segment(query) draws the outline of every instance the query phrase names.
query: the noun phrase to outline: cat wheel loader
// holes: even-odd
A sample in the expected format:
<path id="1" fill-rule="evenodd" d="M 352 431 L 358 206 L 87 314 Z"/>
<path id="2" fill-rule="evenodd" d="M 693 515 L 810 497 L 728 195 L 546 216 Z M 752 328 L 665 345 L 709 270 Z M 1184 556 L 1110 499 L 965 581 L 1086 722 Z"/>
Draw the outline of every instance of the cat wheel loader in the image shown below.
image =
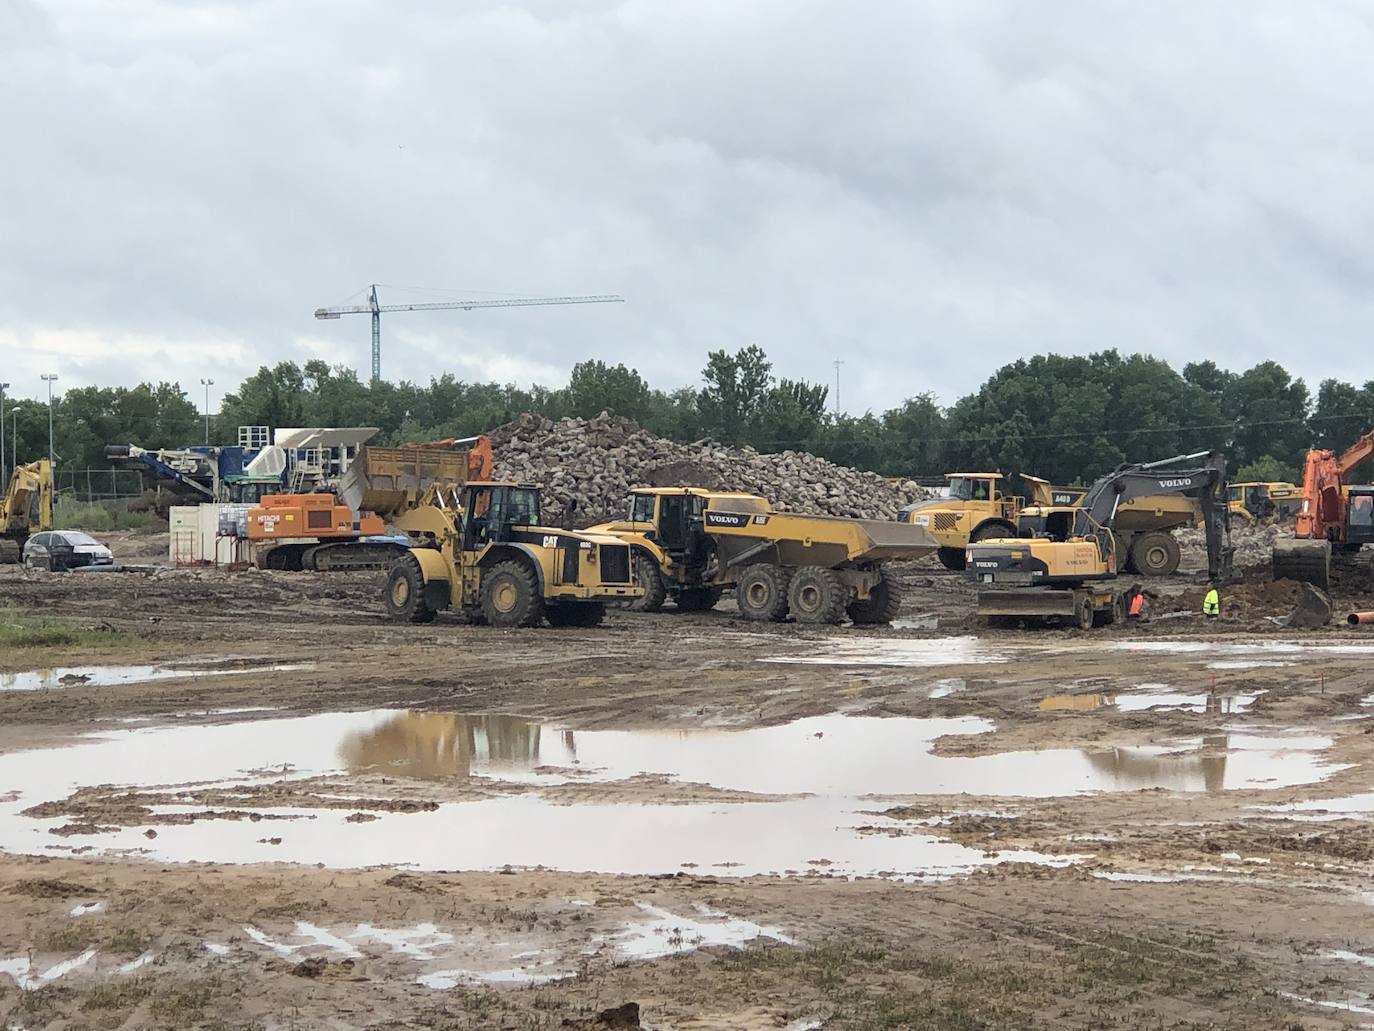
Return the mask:
<path id="1" fill-rule="evenodd" d="M 52 466 L 48 459 L 41 459 L 14 469 L 4 494 L 0 499 L 0 563 L 16 563 L 20 561 L 24 543 L 32 534 L 53 529 L 53 483 Z"/>
<path id="2" fill-rule="evenodd" d="M 1307 454 L 1304 465 L 1301 506 L 1296 518 L 1294 539 L 1275 541 L 1272 554 L 1272 569 L 1274 580 L 1286 578 L 1311 583 L 1324 590 L 1329 589 L 1333 568 L 1333 559 L 1352 560 L 1364 545 L 1374 544 L 1374 487 L 1349 485 L 1348 480 L 1356 467 L 1374 455 L 1374 431 L 1370 431 L 1339 455 L 1332 450 L 1314 449 Z"/>
<path id="3" fill-rule="evenodd" d="M 1047 510 L 1043 523 L 1023 530 L 1023 536 L 969 543 L 966 562 L 978 589 L 978 614 L 993 623 L 1024 617 L 1065 617 L 1082 630 L 1121 619 L 1123 601 L 1114 584 L 1118 574 L 1118 546 L 1112 527 L 1133 499 L 1174 496 L 1190 499 L 1199 507 L 1206 529 L 1209 577 L 1214 583 L 1230 579 L 1231 551 L 1227 513 L 1224 457 L 1218 452 L 1203 452 L 1146 464 L 1125 465 L 1095 482 L 1088 490 L 1080 506 Z"/>
<path id="4" fill-rule="evenodd" d="M 537 626 L 546 620 L 553 626 L 595 626 L 602 621 L 607 601 L 639 598 L 629 546 L 614 536 L 572 531 L 541 525 L 541 489 L 534 484 L 468 479 L 469 472 L 490 469 L 490 453 L 485 438 L 477 438 L 469 457 L 444 464 L 442 478 L 434 473 L 435 453 L 417 449 L 383 449 L 373 454 L 360 453 L 341 483 L 341 495 L 351 510 L 376 515 L 410 538 L 413 545 L 390 565 L 383 597 L 387 616 L 401 622 L 430 623 L 442 609 L 461 609 L 471 621 L 499 627 Z"/>
<path id="5" fill-rule="evenodd" d="M 594 526 L 593 532 L 612 534 L 634 547 L 641 585 L 646 587 L 643 606 L 655 610 L 671 594 L 681 609 L 696 610 L 711 608 L 726 590 L 733 589 L 740 614 L 753 621 L 781 621 L 791 617 L 802 623 L 833 624 L 848 618 L 857 624 L 886 623 L 896 616 L 901 601 L 900 586 L 884 565 L 888 560 L 920 558 L 936 550 L 938 542 L 924 527 L 901 523 L 774 511 L 766 499 L 750 494 L 710 491 L 693 487 L 641 488 L 631 492 L 630 519 Z"/>

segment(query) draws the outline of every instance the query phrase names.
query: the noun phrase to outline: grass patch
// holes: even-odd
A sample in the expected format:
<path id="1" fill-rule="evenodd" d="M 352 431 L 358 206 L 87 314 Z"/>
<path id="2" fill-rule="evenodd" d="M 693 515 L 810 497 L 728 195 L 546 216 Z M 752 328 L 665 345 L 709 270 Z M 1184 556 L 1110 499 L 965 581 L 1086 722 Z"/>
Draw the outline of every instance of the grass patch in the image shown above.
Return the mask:
<path id="1" fill-rule="evenodd" d="M 148 528 L 159 521 L 148 512 L 131 512 L 122 507 L 112 507 L 96 503 L 80 502 L 69 496 L 59 496 L 55 501 L 53 516 L 55 529 L 76 529 L 91 532 Z"/>
<path id="2" fill-rule="evenodd" d="M 44 648 L 85 646 L 112 649 L 124 649 L 136 647 L 144 643 L 139 636 L 109 629 L 81 627 L 65 621 L 32 614 L 12 606 L 0 606 L 0 648 Z"/>

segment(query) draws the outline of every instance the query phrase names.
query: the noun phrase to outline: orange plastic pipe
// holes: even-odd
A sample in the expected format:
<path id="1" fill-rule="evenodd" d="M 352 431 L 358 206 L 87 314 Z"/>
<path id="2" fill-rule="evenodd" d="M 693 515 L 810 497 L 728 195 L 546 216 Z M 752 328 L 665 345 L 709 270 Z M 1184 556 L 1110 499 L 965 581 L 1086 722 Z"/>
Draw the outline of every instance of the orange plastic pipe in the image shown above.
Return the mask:
<path id="1" fill-rule="evenodd" d="M 1374 624 L 1374 612 L 1353 612 L 1347 618 L 1348 625 L 1353 626 L 1364 624 Z"/>

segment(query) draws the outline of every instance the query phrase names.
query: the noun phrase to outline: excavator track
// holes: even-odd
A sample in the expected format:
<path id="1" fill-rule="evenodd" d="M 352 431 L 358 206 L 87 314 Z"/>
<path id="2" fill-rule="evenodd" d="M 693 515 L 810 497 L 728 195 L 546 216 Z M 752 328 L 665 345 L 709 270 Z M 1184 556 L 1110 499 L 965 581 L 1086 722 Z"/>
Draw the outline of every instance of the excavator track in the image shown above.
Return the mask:
<path id="1" fill-rule="evenodd" d="M 0 538 L 0 564 L 14 564 L 20 562 L 22 553 L 22 548 L 19 542 L 13 540 Z"/>
<path id="2" fill-rule="evenodd" d="M 303 568 L 323 572 L 345 572 L 389 569 L 395 560 L 409 551 L 407 546 L 397 543 L 340 542 L 333 544 L 324 544 L 308 549 L 302 556 Z"/>

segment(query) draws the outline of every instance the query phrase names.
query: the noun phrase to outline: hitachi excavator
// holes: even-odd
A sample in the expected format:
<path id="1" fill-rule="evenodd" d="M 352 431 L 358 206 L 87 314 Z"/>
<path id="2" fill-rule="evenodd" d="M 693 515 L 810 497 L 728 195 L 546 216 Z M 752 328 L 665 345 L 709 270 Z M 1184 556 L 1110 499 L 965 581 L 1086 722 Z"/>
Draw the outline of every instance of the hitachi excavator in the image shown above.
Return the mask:
<path id="1" fill-rule="evenodd" d="M 1334 556 L 1353 556 L 1363 545 L 1374 544 L 1374 486 L 1350 486 L 1346 481 L 1355 468 L 1374 454 L 1374 431 L 1369 431 L 1338 456 L 1334 450 L 1315 449 L 1308 452 L 1304 464 L 1301 507 L 1296 518 L 1294 539 L 1276 541 L 1272 552 L 1272 567 L 1274 580 L 1286 578 L 1311 583 L 1323 589 L 1329 588 Z"/>
<path id="2" fill-rule="evenodd" d="M 52 529 L 53 485 L 52 466 L 46 458 L 32 463 L 18 466 L 11 476 L 4 495 L 0 497 L 0 563 L 17 563 L 20 559 L 24 543 L 31 534 Z"/>
<path id="3" fill-rule="evenodd" d="M 966 564 L 978 586 L 978 613 L 993 622 L 1022 617 L 1067 617 L 1082 630 L 1121 619 L 1122 598 L 1113 585 L 1118 573 L 1118 548 L 1112 531 L 1119 512 L 1135 497 L 1174 495 L 1196 499 L 1206 528 L 1209 578 L 1214 582 L 1229 580 L 1231 558 L 1224 458 L 1219 452 L 1201 452 L 1146 464 L 1124 465 L 1096 481 L 1088 490 L 1080 506 L 1047 510 L 1043 526 L 1036 526 L 1035 535 L 969 543 Z"/>

